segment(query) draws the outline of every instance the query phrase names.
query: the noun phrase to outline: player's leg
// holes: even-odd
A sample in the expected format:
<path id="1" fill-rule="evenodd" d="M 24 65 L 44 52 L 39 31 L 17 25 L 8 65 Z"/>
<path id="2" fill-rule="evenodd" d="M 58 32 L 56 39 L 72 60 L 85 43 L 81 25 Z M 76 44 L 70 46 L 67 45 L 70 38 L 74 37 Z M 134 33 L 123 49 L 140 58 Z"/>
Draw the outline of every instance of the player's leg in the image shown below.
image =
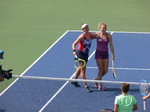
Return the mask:
<path id="1" fill-rule="evenodd" d="M 75 76 L 74 74 L 74 79 L 78 79 L 78 78 L 80 74 L 81 69 L 80 71 L 80 69 L 76 69 Z M 71 82 L 71 84 L 72 84 L 76 87 L 82 87 L 77 83 L 79 82 L 74 81 L 76 82 Z"/>
<path id="2" fill-rule="evenodd" d="M 96 59 L 96 61 L 98 68 L 98 74 L 97 78 L 94 79 L 97 80 L 101 80 L 103 75 L 103 68 L 104 70 L 103 65 L 103 60 L 101 59 Z"/>
<path id="3" fill-rule="evenodd" d="M 98 68 L 99 72 L 98 70 L 98 74 L 97 78 L 94 79 L 96 80 L 102 80 L 102 77 L 107 73 L 108 69 L 108 60 L 106 59 L 96 59 L 97 64 Z M 95 83 L 95 85 L 98 89 L 99 90 L 105 90 L 105 87 L 100 83 Z"/>
<path id="4" fill-rule="evenodd" d="M 103 71 L 102 76 L 103 76 L 108 72 L 109 60 L 107 59 L 103 59 L 102 62 L 103 68 L 102 73 Z"/>

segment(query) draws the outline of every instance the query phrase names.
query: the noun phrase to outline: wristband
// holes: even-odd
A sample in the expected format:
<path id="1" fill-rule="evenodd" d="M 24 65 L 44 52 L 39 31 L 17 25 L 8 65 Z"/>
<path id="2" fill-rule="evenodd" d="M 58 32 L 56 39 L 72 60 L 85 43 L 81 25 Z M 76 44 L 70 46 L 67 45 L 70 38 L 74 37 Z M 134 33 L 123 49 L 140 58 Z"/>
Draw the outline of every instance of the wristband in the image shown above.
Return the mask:
<path id="1" fill-rule="evenodd" d="M 73 52 L 76 52 L 76 50 L 73 50 Z"/>

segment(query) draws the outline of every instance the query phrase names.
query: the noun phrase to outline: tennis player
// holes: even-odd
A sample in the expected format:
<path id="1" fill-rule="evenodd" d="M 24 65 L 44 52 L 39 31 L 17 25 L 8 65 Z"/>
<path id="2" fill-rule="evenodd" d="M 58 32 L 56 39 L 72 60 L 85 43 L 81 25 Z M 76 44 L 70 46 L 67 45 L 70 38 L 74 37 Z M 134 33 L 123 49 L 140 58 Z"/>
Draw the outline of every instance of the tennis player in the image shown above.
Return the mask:
<path id="1" fill-rule="evenodd" d="M 137 102 L 134 96 L 130 95 L 128 95 L 128 93 L 130 86 L 128 83 L 123 83 L 121 86 L 121 88 L 122 94 L 118 96 L 116 96 L 114 104 L 114 112 L 131 112 L 139 109 L 138 108 Z"/>
<path id="2" fill-rule="evenodd" d="M 95 34 L 97 34 L 96 39 L 97 37 L 97 46 L 95 54 L 95 57 L 98 68 L 98 76 L 93 80 L 102 80 L 102 77 L 106 74 L 108 70 L 109 60 L 108 46 L 109 44 L 112 55 L 112 60 L 116 59 L 115 58 L 114 54 L 114 50 L 112 38 L 111 34 L 106 32 L 107 28 L 107 26 L 104 22 L 100 22 L 99 24 L 98 22 L 98 29 L 101 31 Z M 95 83 L 95 85 L 98 89 L 99 90 L 105 90 L 105 87 L 100 83 Z"/>
<path id="3" fill-rule="evenodd" d="M 0 50 L 0 59 L 4 59 L 4 51 Z M 3 78 L 0 74 L 0 82 L 4 80 L 4 76 Z"/>
<path id="4" fill-rule="evenodd" d="M 89 28 L 88 24 L 83 24 L 82 23 L 81 28 L 83 32 L 73 43 L 72 46 L 73 51 L 73 55 L 77 55 L 77 57 L 86 61 L 87 64 L 88 60 L 88 57 L 90 48 L 92 43 L 93 35 L 90 31 L 89 33 Z M 74 79 L 77 79 L 79 76 L 79 74 L 82 79 L 86 79 L 86 74 L 85 76 L 86 68 L 86 64 L 85 67 L 78 69 L 77 68 L 74 76 Z M 83 82 L 83 84 L 85 87 L 86 92 L 91 92 L 90 88 L 89 87 L 86 82 Z M 76 87 L 80 87 L 80 85 L 76 82 L 70 82 Z M 78 47 L 76 50 L 76 46 L 78 45 Z"/>

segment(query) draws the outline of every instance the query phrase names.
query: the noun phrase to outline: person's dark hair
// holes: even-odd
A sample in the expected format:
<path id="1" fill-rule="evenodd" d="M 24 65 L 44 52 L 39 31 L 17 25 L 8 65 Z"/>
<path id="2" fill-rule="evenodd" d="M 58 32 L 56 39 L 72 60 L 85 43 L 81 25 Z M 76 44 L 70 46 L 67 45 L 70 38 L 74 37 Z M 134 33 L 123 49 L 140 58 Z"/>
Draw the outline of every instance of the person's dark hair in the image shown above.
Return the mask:
<path id="1" fill-rule="evenodd" d="M 128 93 L 130 86 L 131 85 L 127 83 L 123 83 L 122 82 L 121 89 L 124 93 Z"/>

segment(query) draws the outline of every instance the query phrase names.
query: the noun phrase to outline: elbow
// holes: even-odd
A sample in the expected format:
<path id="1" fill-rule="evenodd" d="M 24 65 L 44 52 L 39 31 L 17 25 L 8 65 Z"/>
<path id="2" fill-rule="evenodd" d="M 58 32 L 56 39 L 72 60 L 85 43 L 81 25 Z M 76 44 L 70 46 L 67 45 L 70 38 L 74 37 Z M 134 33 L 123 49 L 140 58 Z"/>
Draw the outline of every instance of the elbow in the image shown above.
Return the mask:
<path id="1" fill-rule="evenodd" d="M 133 109 L 133 111 L 138 110 L 138 107 L 137 107 Z"/>
<path id="2" fill-rule="evenodd" d="M 138 106 L 134 109 L 138 110 Z"/>
<path id="3" fill-rule="evenodd" d="M 114 104 L 114 112 L 118 112 L 118 105 L 116 104 Z"/>
<path id="4" fill-rule="evenodd" d="M 136 104 L 135 106 L 134 104 L 133 111 L 138 110 L 138 105 Z"/>

